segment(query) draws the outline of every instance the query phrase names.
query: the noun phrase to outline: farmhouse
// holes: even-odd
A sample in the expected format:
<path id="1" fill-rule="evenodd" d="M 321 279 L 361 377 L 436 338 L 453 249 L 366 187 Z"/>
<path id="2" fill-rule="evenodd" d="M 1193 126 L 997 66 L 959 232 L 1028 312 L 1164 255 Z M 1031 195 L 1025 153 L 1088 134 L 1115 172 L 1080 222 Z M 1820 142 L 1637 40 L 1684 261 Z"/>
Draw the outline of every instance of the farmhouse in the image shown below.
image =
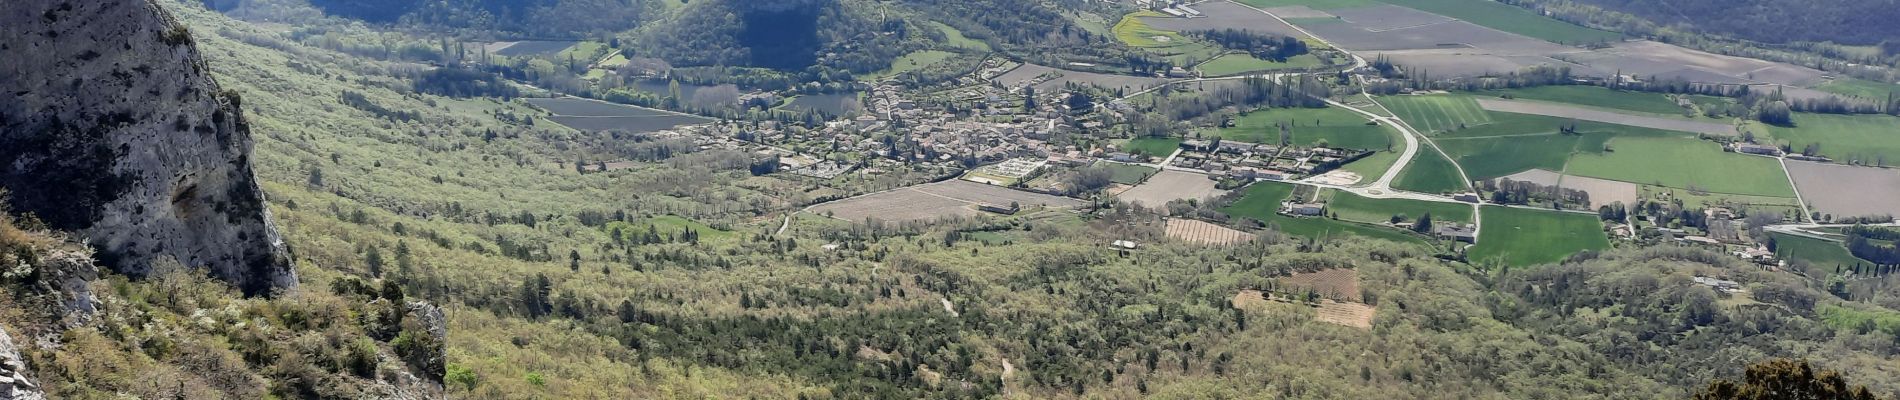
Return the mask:
<path id="1" fill-rule="evenodd" d="M 1300 216 L 1319 216 L 1324 214 L 1324 204 L 1316 203 L 1289 203 L 1284 212 L 1289 215 Z"/>
<path id="2" fill-rule="evenodd" d="M 1748 143 L 1739 143 L 1732 145 L 1733 151 L 1740 153 L 1773 156 L 1780 156 L 1782 153 L 1779 147 Z"/>
<path id="3" fill-rule="evenodd" d="M 1122 250 L 1132 250 L 1137 248 L 1137 243 L 1132 241 L 1126 240 L 1116 240 L 1110 243 L 1110 247 Z"/>
<path id="4" fill-rule="evenodd" d="M 1696 283 L 1711 287 L 1724 292 L 1735 293 L 1743 291 L 1741 284 L 1735 281 L 1706 277 L 1698 276 L 1691 279 Z"/>
<path id="5" fill-rule="evenodd" d="M 1217 151 L 1225 153 L 1244 154 L 1251 152 L 1258 146 L 1253 143 L 1230 141 L 1223 141 L 1219 143 Z"/>
<path id="6" fill-rule="evenodd" d="M 1467 224 L 1447 223 L 1434 227 L 1434 235 L 1441 239 L 1460 242 L 1475 243 L 1477 234 L 1476 226 Z"/>
<path id="7" fill-rule="evenodd" d="M 1213 147 L 1212 143 L 1210 141 L 1198 139 L 1191 139 L 1181 142 L 1180 147 L 1186 150 L 1190 151 L 1205 152 L 1212 151 Z"/>

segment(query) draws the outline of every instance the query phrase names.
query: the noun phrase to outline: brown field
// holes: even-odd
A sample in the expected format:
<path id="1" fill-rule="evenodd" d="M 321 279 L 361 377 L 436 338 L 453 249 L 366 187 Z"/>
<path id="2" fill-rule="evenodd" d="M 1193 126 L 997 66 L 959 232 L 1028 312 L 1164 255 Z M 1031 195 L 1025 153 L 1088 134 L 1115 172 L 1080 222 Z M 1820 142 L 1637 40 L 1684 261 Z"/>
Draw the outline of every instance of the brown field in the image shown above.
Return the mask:
<path id="1" fill-rule="evenodd" d="M 888 222 L 901 222 L 934 220 L 946 217 L 970 217 L 982 214 L 975 206 L 984 204 L 1005 207 L 1014 202 L 1026 208 L 1040 206 L 1046 207 L 1069 208 L 1084 205 L 1082 201 L 1068 198 L 1016 190 L 960 180 L 951 180 L 943 182 L 924 184 L 835 201 L 812 207 L 810 212 L 852 222 L 863 222 L 869 219 Z"/>
<path id="2" fill-rule="evenodd" d="M 1814 211 L 1833 215 L 1837 218 L 1855 216 L 1886 215 L 1900 215 L 1900 170 L 1796 161 L 1787 161 L 1786 166 L 1803 200 L 1812 205 Z"/>
<path id="3" fill-rule="evenodd" d="M 1243 243 L 1251 240 L 1256 236 L 1250 233 L 1202 221 L 1189 219 L 1168 219 L 1166 223 L 1166 232 L 1169 237 L 1191 243 L 1202 244 L 1219 245 Z"/>
<path id="4" fill-rule="evenodd" d="M 1309 289 L 1318 293 L 1322 298 L 1353 302 L 1361 301 L 1361 290 L 1356 272 L 1351 269 L 1336 268 L 1305 273 L 1297 273 L 1290 276 L 1277 278 L 1278 282 L 1282 285 L 1290 288 Z"/>
<path id="5" fill-rule="evenodd" d="M 1122 201 L 1152 208 L 1163 207 L 1168 201 L 1191 198 L 1205 200 L 1218 196 L 1225 192 L 1215 188 L 1216 182 L 1203 175 L 1170 170 L 1164 170 L 1152 176 L 1142 184 L 1120 194 L 1119 197 Z"/>
<path id="6" fill-rule="evenodd" d="M 1363 329 L 1371 329 L 1376 308 L 1365 304 L 1346 302 L 1337 302 L 1330 300 L 1323 300 L 1315 315 L 1315 320 L 1322 322 Z"/>
<path id="7" fill-rule="evenodd" d="M 1256 290 L 1241 290 L 1230 301 L 1233 307 L 1240 308 L 1248 308 L 1261 306 L 1268 302 L 1265 298 L 1263 292 Z"/>
<path id="8" fill-rule="evenodd" d="M 1594 208 L 1618 202 L 1633 207 L 1640 197 L 1640 185 L 1633 183 L 1580 176 L 1564 175 L 1551 171 L 1539 169 L 1533 169 L 1499 178 L 1522 182 L 1531 182 L 1548 186 L 1556 186 L 1588 192 L 1592 203 L 1590 207 Z"/>
<path id="9" fill-rule="evenodd" d="M 1197 4 L 1192 7 L 1204 14 L 1204 18 L 1183 18 L 1167 16 L 1159 17 L 1140 17 L 1141 21 L 1156 29 L 1181 32 L 1199 30 L 1209 30 L 1232 29 L 1299 37 L 1304 36 L 1292 27 L 1270 16 L 1243 5 L 1223 1 Z"/>
<path id="10" fill-rule="evenodd" d="M 1613 44 L 1611 48 L 1573 55 L 1571 59 L 1606 73 L 1619 70 L 1628 75 L 1643 76 L 1655 76 L 1666 79 L 1679 77 L 1699 82 L 1716 83 L 1772 83 L 1795 86 L 1808 86 L 1820 83 L 1825 73 L 1814 69 L 1795 65 L 1748 58 L 1709 53 L 1653 41 L 1639 40 Z"/>
<path id="11" fill-rule="evenodd" d="M 1510 100 L 1480 97 L 1475 99 L 1484 110 L 1491 111 L 1548 116 L 1648 128 L 1725 136 L 1737 135 L 1733 125 L 1668 118 L 1641 116 L 1545 102 Z"/>

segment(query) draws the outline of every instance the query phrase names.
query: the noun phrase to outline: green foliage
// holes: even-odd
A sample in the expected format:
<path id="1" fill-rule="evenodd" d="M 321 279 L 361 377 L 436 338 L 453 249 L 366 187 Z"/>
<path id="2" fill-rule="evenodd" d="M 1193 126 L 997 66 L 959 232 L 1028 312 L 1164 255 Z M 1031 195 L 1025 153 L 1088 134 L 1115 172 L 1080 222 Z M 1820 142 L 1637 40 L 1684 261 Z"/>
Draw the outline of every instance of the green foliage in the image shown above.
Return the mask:
<path id="1" fill-rule="evenodd" d="M 1534 210 L 1489 205 L 1482 210 L 1483 215 L 1478 244 L 1470 250 L 1469 258 L 1475 262 L 1496 262 L 1502 265 L 1520 267 L 1556 262 L 1579 252 L 1609 249 L 1610 245 L 1599 220 L 1592 214 Z"/>

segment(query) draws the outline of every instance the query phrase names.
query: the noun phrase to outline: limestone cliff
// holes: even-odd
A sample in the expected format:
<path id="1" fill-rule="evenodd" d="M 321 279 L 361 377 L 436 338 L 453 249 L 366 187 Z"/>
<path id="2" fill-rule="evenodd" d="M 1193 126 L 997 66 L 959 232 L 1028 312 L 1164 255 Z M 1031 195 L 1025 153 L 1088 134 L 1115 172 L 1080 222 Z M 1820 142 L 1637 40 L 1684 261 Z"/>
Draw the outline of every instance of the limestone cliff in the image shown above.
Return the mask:
<path id="1" fill-rule="evenodd" d="M 250 163 L 252 139 L 236 93 L 221 91 L 200 58 L 189 31 L 149 0 L 12 0 L 0 9 L 0 186 L 10 191 L 12 210 L 35 215 L 53 229 L 80 232 L 109 268 L 138 277 L 151 272 L 153 262 L 170 258 L 186 266 L 203 269 L 253 295 L 296 284 L 296 279 L 268 213 Z"/>

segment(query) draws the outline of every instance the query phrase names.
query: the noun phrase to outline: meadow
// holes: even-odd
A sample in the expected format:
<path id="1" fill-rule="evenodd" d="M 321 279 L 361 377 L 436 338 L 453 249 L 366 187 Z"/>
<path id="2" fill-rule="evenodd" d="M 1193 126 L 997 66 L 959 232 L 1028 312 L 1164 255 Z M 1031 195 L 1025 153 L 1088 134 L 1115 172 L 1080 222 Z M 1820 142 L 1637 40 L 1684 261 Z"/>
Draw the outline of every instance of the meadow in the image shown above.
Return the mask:
<path id="1" fill-rule="evenodd" d="M 1557 262 L 1580 251 L 1609 249 L 1610 244 L 1597 217 L 1592 214 L 1571 213 L 1492 206 L 1483 209 L 1483 220 L 1478 244 L 1470 249 L 1467 257 L 1475 263 L 1494 261 L 1510 266 L 1527 266 Z"/>
<path id="2" fill-rule="evenodd" d="M 1807 262 L 1810 266 L 1808 273 L 1812 275 L 1828 275 L 1833 274 L 1837 266 L 1851 266 L 1857 264 L 1868 264 L 1869 262 L 1853 256 L 1841 243 L 1802 236 L 1780 233 L 1771 233 L 1775 246 L 1776 255 L 1783 258 Z"/>
<path id="3" fill-rule="evenodd" d="M 1180 145 L 1183 139 L 1170 137 L 1142 137 L 1128 140 L 1123 145 L 1123 150 L 1132 154 L 1144 154 L 1156 157 L 1165 157 L 1173 153 Z"/>
<path id="4" fill-rule="evenodd" d="M 1786 174 L 1774 159 L 1723 152 L 1716 143 L 1680 138 L 1638 137 L 1619 137 L 1609 143 L 1614 151 L 1580 155 L 1571 160 L 1566 172 L 1575 175 L 1720 193 L 1778 197 L 1794 197 L 1794 192 Z"/>
<path id="5" fill-rule="evenodd" d="M 1453 131 L 1467 127 L 1492 123 L 1492 115 L 1484 110 L 1469 96 L 1461 95 L 1402 95 L 1380 97 L 1375 99 L 1421 133 L 1429 135 L 1441 132 Z"/>
<path id="6" fill-rule="evenodd" d="M 1884 100 L 1890 95 L 1900 93 L 1900 84 L 1888 83 L 1851 78 L 1838 78 L 1819 85 L 1815 89 L 1826 92 L 1867 99 Z"/>
<path id="7" fill-rule="evenodd" d="M 919 50 L 905 55 L 893 61 L 889 68 L 862 76 L 860 80 L 875 81 L 896 76 L 941 62 L 957 55 L 957 53 L 939 50 Z"/>
<path id="8" fill-rule="evenodd" d="M 1369 125 L 1367 118 L 1348 110 L 1331 107 L 1321 108 L 1278 108 L 1258 109 L 1240 116 L 1233 127 L 1221 128 L 1210 134 L 1223 139 L 1275 145 L 1279 145 L 1279 126 L 1284 123 L 1292 134 L 1292 143 L 1301 146 L 1313 146 L 1323 140 L 1331 147 L 1377 150 L 1386 150 L 1392 148 L 1397 133 L 1381 125 Z"/>
<path id="9" fill-rule="evenodd" d="M 1597 86 L 1559 85 L 1512 89 L 1482 92 L 1487 95 L 1508 95 L 1517 99 L 1548 101 L 1619 110 L 1669 115 L 1681 115 L 1682 108 L 1665 94 L 1611 90 Z"/>
<path id="10" fill-rule="evenodd" d="M 1439 153 L 1428 148 L 1421 148 L 1416 156 L 1391 184 L 1397 189 L 1427 193 L 1441 193 L 1468 190 L 1469 186 L 1460 176 L 1456 166 Z"/>
<path id="11" fill-rule="evenodd" d="M 1277 213 L 1282 202 L 1292 197 L 1295 185 L 1262 181 L 1248 186 L 1244 197 L 1222 210 L 1235 217 L 1246 217 L 1261 221 L 1285 234 L 1312 238 L 1321 238 L 1351 235 L 1409 243 L 1425 243 L 1421 238 L 1393 229 L 1318 217 L 1306 218 L 1288 217 Z"/>
<path id="12" fill-rule="evenodd" d="M 1393 215 L 1403 215 L 1407 221 L 1413 221 L 1429 212 L 1434 221 L 1452 221 L 1468 223 L 1473 221 L 1473 208 L 1468 204 L 1438 202 L 1404 199 L 1373 199 L 1346 192 L 1334 192 L 1326 208 L 1341 220 L 1375 224 L 1388 223 Z"/>
<path id="13" fill-rule="evenodd" d="M 1857 161 L 1863 164 L 1879 164 L 1884 160 L 1889 165 L 1900 162 L 1900 117 L 1881 115 L 1846 115 L 1803 113 L 1796 113 L 1793 118 L 1795 126 L 1789 127 L 1777 126 L 1755 123 L 1746 128 L 1755 132 L 1767 131 L 1776 143 L 1789 144 L 1796 152 L 1811 144 L 1818 145 L 1819 154 L 1843 162 Z"/>
<path id="14" fill-rule="evenodd" d="M 1286 70 L 1299 70 L 1318 67 L 1324 64 L 1317 56 L 1310 54 L 1304 54 L 1288 58 L 1286 62 L 1278 62 L 1259 59 L 1244 53 L 1228 53 L 1207 61 L 1196 67 L 1204 76 L 1213 77 L 1239 75 L 1247 73 L 1251 73 Z"/>
<path id="15" fill-rule="evenodd" d="M 1367 184 L 1380 178 L 1398 160 L 1400 153 L 1395 151 L 1378 151 L 1368 156 L 1340 167 L 1338 170 L 1346 171 L 1355 173 L 1362 177 L 1361 184 Z"/>
<path id="16" fill-rule="evenodd" d="M 1166 17 L 1166 14 L 1150 10 L 1144 10 L 1125 15 L 1122 19 L 1111 28 L 1115 37 L 1125 44 L 1168 59 L 1174 65 L 1187 66 L 1218 57 L 1222 51 L 1219 47 L 1187 37 L 1176 32 L 1155 28 L 1142 21 L 1140 17 Z"/>
<path id="17" fill-rule="evenodd" d="M 1573 153 L 1583 151 L 1589 147 L 1582 144 L 1587 138 L 1583 137 L 1550 133 L 1545 134 L 1510 137 L 1436 139 L 1436 143 L 1461 166 L 1472 180 L 1484 180 L 1503 176 L 1531 169 L 1543 169 L 1561 172 Z M 1598 137 L 1591 141 L 1599 142 L 1606 137 Z"/>
<path id="18" fill-rule="evenodd" d="M 1416 9 L 1466 21 L 1486 27 L 1561 44 L 1577 44 L 1606 42 L 1620 39 L 1622 35 L 1618 33 L 1594 29 L 1542 16 L 1527 9 L 1489 0 L 1383 0 L 1389 3 Z"/>
<path id="19" fill-rule="evenodd" d="M 927 24 L 937 29 L 946 36 L 946 40 L 944 44 L 951 47 L 974 51 L 985 52 L 991 51 L 991 47 L 985 42 L 969 38 L 960 30 L 945 24 L 930 20 Z"/>
<path id="20" fill-rule="evenodd" d="M 1112 172 L 1111 180 L 1116 183 L 1135 185 L 1140 183 L 1160 170 L 1146 166 L 1107 162 L 1103 162 L 1098 162 L 1094 165 L 1108 169 Z"/>

